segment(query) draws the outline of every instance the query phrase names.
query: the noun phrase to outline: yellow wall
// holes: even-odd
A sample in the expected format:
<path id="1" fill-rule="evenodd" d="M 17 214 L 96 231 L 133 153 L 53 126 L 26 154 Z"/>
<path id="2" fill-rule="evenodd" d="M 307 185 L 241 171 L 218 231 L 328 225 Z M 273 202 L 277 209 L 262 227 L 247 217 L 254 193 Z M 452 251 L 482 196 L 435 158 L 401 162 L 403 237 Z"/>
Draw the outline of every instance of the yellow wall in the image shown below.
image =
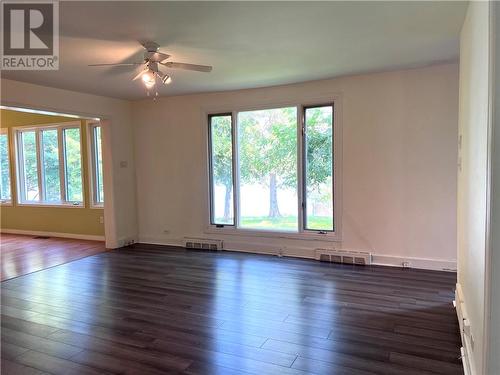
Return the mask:
<path id="1" fill-rule="evenodd" d="M 0 228 L 33 231 L 40 231 L 104 236 L 104 224 L 99 223 L 104 214 L 103 209 L 90 209 L 91 190 L 89 184 L 89 179 L 87 147 L 87 133 L 85 127 L 85 121 L 81 121 L 82 149 L 83 158 L 82 162 L 84 181 L 84 196 L 85 208 L 61 207 L 55 207 L 17 206 L 17 188 L 13 165 L 15 158 L 14 151 L 14 141 L 12 131 L 9 130 L 11 173 L 12 206 L 0 206 L 1 215 Z M 53 116 L 21 112 L 1 109 L 0 111 L 1 119 L 0 128 L 8 128 L 75 121 L 75 119 L 61 116 Z"/>

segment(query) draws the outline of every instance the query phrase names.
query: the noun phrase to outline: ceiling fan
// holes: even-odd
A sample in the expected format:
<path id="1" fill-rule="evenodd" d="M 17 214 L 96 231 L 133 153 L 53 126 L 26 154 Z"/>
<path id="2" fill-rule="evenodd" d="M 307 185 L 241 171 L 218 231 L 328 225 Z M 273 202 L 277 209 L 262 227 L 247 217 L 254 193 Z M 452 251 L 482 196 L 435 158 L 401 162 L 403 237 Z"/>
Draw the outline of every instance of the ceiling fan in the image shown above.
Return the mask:
<path id="1" fill-rule="evenodd" d="M 144 56 L 144 60 L 140 62 L 120 63 L 112 63 L 90 64 L 88 66 L 98 67 L 111 66 L 137 66 L 144 65 L 143 69 L 132 79 L 135 80 L 141 78 L 145 86 L 149 90 L 155 87 L 158 80 L 165 84 L 171 83 L 172 79 L 170 75 L 161 71 L 158 67 L 163 66 L 172 69 L 179 69 L 196 71 L 201 72 L 210 72 L 213 68 L 210 66 L 200 65 L 167 61 L 166 60 L 170 58 L 170 55 L 159 51 L 159 45 L 151 40 L 146 42 L 141 42 L 141 44 L 145 49 Z M 158 96 L 157 91 L 155 96 Z"/>

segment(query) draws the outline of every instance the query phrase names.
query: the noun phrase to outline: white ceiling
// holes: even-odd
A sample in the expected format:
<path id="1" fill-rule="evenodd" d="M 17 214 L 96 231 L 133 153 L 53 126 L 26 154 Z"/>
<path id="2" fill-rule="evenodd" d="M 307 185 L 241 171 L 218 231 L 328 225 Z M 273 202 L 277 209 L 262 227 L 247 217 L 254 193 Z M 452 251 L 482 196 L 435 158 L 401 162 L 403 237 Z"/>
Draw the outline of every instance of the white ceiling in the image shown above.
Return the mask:
<path id="1" fill-rule="evenodd" d="M 140 81 L 130 81 L 135 74 L 135 68 L 127 67 L 99 68 L 86 66 L 93 63 L 141 61 L 143 50 L 137 40 L 153 40 L 161 45 L 160 50 L 172 55 L 172 61 L 209 65 L 215 67 L 211 73 L 172 70 L 173 83 L 160 89 L 161 96 L 267 86 L 334 77 L 349 74 L 417 66 L 457 59 L 459 33 L 468 3 L 461 2 L 231 2 L 106 2 L 60 2 L 60 71 L 3 71 L 1 77 L 49 86 L 126 99 L 145 98 L 146 92 Z"/>

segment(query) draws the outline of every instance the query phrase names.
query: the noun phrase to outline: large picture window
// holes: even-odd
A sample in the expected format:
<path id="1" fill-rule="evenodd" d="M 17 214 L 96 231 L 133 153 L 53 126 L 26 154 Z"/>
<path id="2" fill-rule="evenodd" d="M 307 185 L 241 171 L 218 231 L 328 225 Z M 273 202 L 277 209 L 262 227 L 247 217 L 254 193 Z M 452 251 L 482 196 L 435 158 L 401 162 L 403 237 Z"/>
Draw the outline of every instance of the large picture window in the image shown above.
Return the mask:
<path id="1" fill-rule="evenodd" d="M 295 106 L 209 115 L 210 206 L 211 224 L 217 227 L 227 227 L 243 230 L 294 233 L 335 234 L 336 229 L 334 205 L 335 198 L 334 137 L 335 132 L 333 103 L 310 106 Z"/>
<path id="2" fill-rule="evenodd" d="M 297 189 L 297 109 L 293 107 L 242 112 L 237 115 L 239 190 L 239 225 L 243 228 L 286 231 L 298 231 Z"/>
<path id="3" fill-rule="evenodd" d="M 15 130 L 18 186 L 18 199 L 20 204 L 38 204 L 83 206 L 83 191 L 80 124 L 76 123 L 55 125 L 47 125 L 31 128 L 19 128 Z"/>

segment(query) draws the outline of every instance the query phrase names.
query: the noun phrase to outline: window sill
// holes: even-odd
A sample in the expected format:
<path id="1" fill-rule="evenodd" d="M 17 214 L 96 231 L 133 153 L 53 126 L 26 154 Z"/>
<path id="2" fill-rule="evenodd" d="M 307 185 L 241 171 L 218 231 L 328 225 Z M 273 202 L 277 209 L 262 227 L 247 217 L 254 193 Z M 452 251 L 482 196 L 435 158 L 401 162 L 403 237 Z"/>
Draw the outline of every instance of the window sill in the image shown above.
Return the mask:
<path id="1" fill-rule="evenodd" d="M 12 201 L 8 201 L 6 200 L 4 201 L 0 201 L 0 206 L 4 206 L 8 207 L 13 206 L 13 205 Z"/>
<path id="2" fill-rule="evenodd" d="M 100 204 L 91 204 L 90 207 L 92 209 L 104 209 L 104 204 L 102 203 Z"/>
<path id="3" fill-rule="evenodd" d="M 312 231 L 303 232 L 271 231 L 251 229 L 246 229 L 230 227 L 226 227 L 218 228 L 214 226 L 208 226 L 205 231 L 205 233 L 214 234 L 218 234 L 238 236 L 252 237 L 275 238 L 322 241 L 329 242 L 340 242 L 341 240 L 340 236 L 334 232 L 327 232 L 326 234 L 322 234 Z"/>
<path id="4" fill-rule="evenodd" d="M 40 203 L 32 202 L 18 202 L 17 206 L 24 207 L 34 207 L 55 208 L 85 208 L 84 204 L 83 203 L 75 205 L 70 203 L 52 203 L 44 202 Z"/>

